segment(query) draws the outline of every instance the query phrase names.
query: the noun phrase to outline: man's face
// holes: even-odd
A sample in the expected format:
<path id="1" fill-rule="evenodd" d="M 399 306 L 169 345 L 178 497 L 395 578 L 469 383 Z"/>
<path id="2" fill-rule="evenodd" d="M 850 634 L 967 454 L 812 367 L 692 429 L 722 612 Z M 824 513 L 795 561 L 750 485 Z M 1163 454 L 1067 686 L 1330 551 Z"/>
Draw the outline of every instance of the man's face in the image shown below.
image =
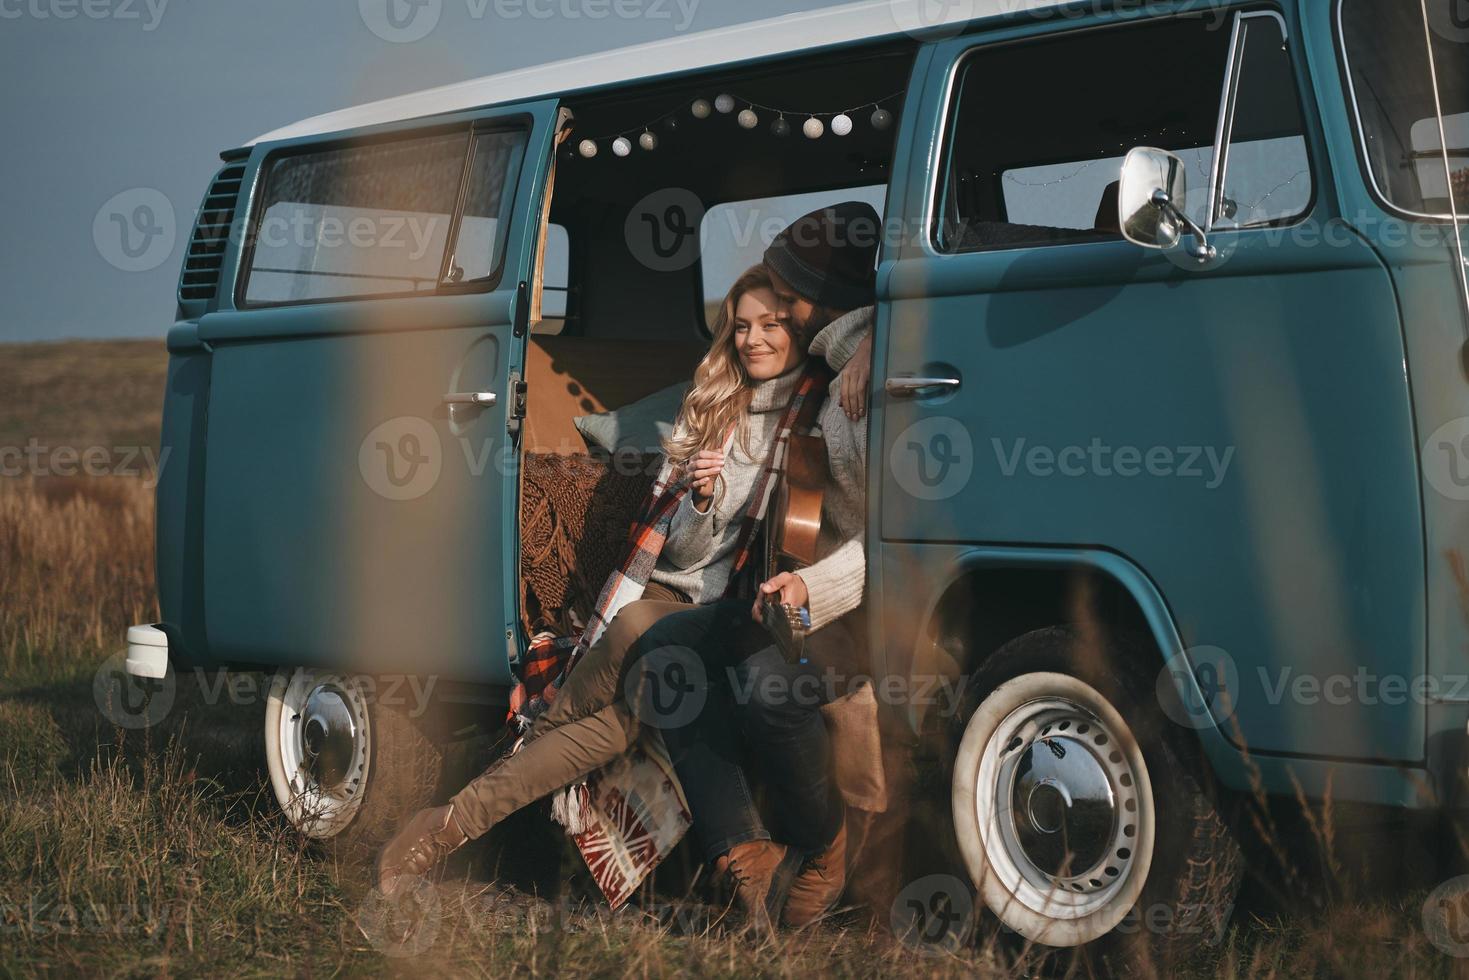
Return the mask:
<path id="1" fill-rule="evenodd" d="M 785 280 L 767 266 L 776 298 L 780 306 L 781 314 L 788 319 L 791 325 L 796 331 L 804 333 L 809 325 L 815 308 L 812 302 L 807 298 L 798 294 Z"/>

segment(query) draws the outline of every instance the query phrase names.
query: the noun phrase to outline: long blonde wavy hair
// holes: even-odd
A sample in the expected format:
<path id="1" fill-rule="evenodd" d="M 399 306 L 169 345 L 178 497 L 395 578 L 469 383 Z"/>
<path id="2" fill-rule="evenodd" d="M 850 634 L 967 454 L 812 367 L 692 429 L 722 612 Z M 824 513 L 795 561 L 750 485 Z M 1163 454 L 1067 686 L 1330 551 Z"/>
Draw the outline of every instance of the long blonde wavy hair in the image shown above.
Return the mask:
<path id="1" fill-rule="evenodd" d="M 663 443 L 666 458 L 681 474 L 701 449 L 720 449 L 731 426 L 737 426 L 737 443 L 747 457 L 751 455 L 746 417 L 757 381 L 750 377 L 739 357 L 735 344 L 735 312 L 740 300 L 746 293 L 756 289 L 773 290 L 773 282 L 763 264 L 753 266 L 740 275 L 722 301 L 713 326 L 711 346 L 695 370 L 693 384 L 685 396 L 672 436 Z M 792 330 L 792 341 L 805 356 L 813 332 Z"/>

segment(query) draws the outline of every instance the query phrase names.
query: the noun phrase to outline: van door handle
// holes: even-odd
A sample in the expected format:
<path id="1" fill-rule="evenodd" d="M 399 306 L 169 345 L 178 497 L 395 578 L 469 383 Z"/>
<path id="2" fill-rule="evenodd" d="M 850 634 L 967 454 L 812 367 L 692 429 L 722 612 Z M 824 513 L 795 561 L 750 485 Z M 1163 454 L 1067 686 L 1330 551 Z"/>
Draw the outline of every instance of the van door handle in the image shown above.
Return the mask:
<path id="1" fill-rule="evenodd" d="M 885 391 L 895 397 L 912 397 L 929 390 L 951 391 L 959 388 L 961 383 L 960 378 L 950 377 L 935 377 L 920 376 L 916 377 L 896 377 L 885 379 Z"/>
<path id="2" fill-rule="evenodd" d="M 497 395 L 493 392 L 485 391 L 479 392 L 447 393 L 443 397 L 443 402 L 452 405 L 472 405 L 486 407 L 496 405 Z"/>

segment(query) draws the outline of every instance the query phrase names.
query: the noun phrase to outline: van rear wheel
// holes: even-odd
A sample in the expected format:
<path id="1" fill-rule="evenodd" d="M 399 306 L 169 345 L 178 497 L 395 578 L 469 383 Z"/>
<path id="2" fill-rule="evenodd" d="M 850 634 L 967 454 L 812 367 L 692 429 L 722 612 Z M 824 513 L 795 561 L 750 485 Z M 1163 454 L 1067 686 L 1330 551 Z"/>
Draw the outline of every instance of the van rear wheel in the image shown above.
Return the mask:
<path id="1" fill-rule="evenodd" d="M 373 696 L 376 688 L 372 677 L 310 668 L 280 671 L 274 678 L 267 701 L 264 730 L 267 765 L 274 794 L 290 825 L 307 838 L 329 842 L 338 847 L 371 849 L 386 840 L 406 816 L 431 803 L 443 768 L 443 750 L 422 732 L 405 705 L 387 704 Z"/>
<path id="2" fill-rule="evenodd" d="M 1243 868 L 1240 850 L 1195 774 L 1205 772 L 1192 734 L 1168 724 L 1139 668 L 1144 662 L 1136 652 L 1087 648 L 1072 629 L 1052 628 L 1027 633 L 1005 645 L 984 664 L 975 678 L 979 701 L 963 727 L 951 775 L 951 804 L 959 850 L 984 903 L 1003 925 L 1034 942 L 1055 948 L 1097 943 L 1104 950 L 1129 951 L 1145 945 L 1151 953 L 1178 955 L 1219 939 L 1230 915 Z"/>

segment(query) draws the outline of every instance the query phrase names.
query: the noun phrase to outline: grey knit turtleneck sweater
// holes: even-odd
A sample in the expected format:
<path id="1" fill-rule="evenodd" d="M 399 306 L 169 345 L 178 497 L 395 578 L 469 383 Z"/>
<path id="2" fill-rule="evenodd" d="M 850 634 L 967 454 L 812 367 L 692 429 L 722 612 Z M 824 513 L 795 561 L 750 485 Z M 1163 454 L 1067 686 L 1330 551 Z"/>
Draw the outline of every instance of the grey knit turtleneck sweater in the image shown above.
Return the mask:
<path id="1" fill-rule="evenodd" d="M 722 470 L 723 487 L 707 511 L 700 513 L 693 505 L 693 493 L 686 494 L 673 516 L 668 536 L 650 580 L 683 590 L 696 603 L 713 602 L 723 595 L 731 569 L 742 517 L 749 506 L 751 492 L 802 371 L 799 367 L 757 385 L 746 420 L 750 453 L 746 456 L 736 439 Z M 828 489 L 819 551 L 823 559 L 812 566 L 813 576 L 805 579 L 812 595 L 813 628 L 817 628 L 860 603 L 865 563 L 861 542 L 863 480 L 848 488 L 852 476 L 844 472 L 839 482 L 833 471 L 833 485 Z M 825 356 L 834 371 L 840 371 L 871 327 L 871 307 L 846 314 L 823 329 L 812 342 L 811 356 Z M 841 441 L 843 457 L 861 452 L 860 470 L 865 470 L 865 418 L 851 424 L 836 406 L 836 381 L 821 415 L 822 428 Z M 826 512 L 835 505 L 842 510 L 841 520 Z M 856 493 L 856 508 L 847 498 Z"/>

